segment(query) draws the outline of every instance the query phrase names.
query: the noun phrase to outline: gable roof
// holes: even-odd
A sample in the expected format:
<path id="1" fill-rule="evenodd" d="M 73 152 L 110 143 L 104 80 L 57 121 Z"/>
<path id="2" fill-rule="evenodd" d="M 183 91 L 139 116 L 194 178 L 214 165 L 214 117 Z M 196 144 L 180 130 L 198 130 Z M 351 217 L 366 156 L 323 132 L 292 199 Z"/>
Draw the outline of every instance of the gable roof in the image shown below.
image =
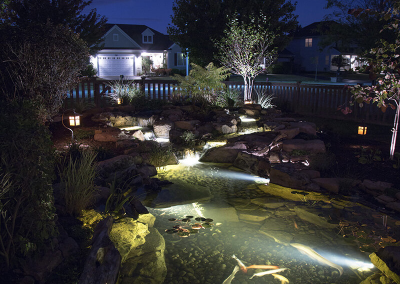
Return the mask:
<path id="1" fill-rule="evenodd" d="M 320 36 L 324 35 L 335 25 L 339 25 L 337 22 L 333 21 L 322 21 L 318 22 L 315 22 L 311 24 L 299 29 L 295 32 L 294 37 L 299 37 L 316 36 Z"/>
<path id="2" fill-rule="evenodd" d="M 116 26 L 121 29 L 124 33 L 141 47 L 141 49 L 150 51 L 153 50 L 166 50 L 170 48 L 174 43 L 170 40 L 168 35 L 165 35 L 155 30 L 144 25 L 124 24 L 105 24 L 107 32 L 113 27 Z M 142 33 L 148 29 L 154 33 L 153 38 L 153 44 L 143 44 L 142 39 Z"/>

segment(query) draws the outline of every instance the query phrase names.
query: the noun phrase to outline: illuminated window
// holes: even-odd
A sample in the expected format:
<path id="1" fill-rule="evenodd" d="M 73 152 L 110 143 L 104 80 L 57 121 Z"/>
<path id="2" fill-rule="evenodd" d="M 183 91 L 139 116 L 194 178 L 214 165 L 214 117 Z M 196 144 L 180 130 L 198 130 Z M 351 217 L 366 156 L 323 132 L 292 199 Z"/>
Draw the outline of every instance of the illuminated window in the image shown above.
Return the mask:
<path id="1" fill-rule="evenodd" d="M 113 34 L 113 41 L 119 41 L 119 35 L 117 34 Z"/>
<path id="2" fill-rule="evenodd" d="M 305 47 L 312 47 L 312 38 L 306 38 L 305 41 Z"/>
<path id="3" fill-rule="evenodd" d="M 174 54 L 174 65 L 177 66 L 185 66 L 184 54 L 179 52 Z"/>

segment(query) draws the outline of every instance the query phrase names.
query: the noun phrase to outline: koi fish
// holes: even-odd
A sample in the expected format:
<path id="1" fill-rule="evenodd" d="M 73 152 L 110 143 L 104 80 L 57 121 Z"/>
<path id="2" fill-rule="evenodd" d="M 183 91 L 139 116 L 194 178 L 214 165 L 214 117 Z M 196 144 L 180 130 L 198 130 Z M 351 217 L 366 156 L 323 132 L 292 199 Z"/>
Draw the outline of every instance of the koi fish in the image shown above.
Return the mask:
<path id="1" fill-rule="evenodd" d="M 240 268 L 244 273 L 247 273 L 247 269 L 245 265 L 239 260 L 241 259 L 239 259 L 234 255 L 231 257 L 233 258 L 237 261 Z"/>
<path id="2" fill-rule="evenodd" d="M 227 279 L 226 278 L 222 284 L 230 284 L 234 278 L 236 274 L 239 270 L 239 266 L 237 265 L 236 265 L 233 270 L 229 277 Z"/>
<path id="3" fill-rule="evenodd" d="M 279 266 L 267 265 L 251 265 L 246 267 L 248 269 L 279 269 Z"/>
<path id="4" fill-rule="evenodd" d="M 283 271 L 287 269 L 288 268 L 281 268 L 279 269 L 271 270 L 263 272 L 256 273 L 251 276 L 250 279 L 252 279 L 254 277 L 259 277 L 270 274 L 275 274 Z"/>
<path id="5" fill-rule="evenodd" d="M 343 273 L 343 268 L 340 266 L 334 263 L 323 257 L 311 248 L 302 244 L 296 243 L 291 243 L 290 245 L 294 247 L 300 251 L 302 253 L 307 255 L 311 258 L 321 263 L 325 264 L 338 270 L 340 275 L 340 277 Z"/>
<path id="6" fill-rule="evenodd" d="M 289 283 L 289 280 L 285 277 L 279 274 L 272 274 L 273 277 L 281 281 L 281 284 Z"/>

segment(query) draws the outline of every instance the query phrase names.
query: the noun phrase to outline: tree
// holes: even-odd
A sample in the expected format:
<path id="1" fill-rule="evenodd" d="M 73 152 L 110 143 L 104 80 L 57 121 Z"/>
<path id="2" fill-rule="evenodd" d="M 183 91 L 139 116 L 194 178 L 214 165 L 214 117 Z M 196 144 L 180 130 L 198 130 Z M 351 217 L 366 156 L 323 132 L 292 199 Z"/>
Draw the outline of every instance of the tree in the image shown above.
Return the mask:
<path id="1" fill-rule="evenodd" d="M 268 20 L 265 16 L 260 16 L 256 22 L 255 18 L 250 24 L 240 24 L 237 18 L 231 20 L 225 32 L 225 36 L 216 45 L 219 50 L 219 59 L 222 65 L 230 69 L 233 73 L 243 77 L 245 85 L 245 90 L 244 101 L 252 101 L 252 95 L 253 83 L 256 76 L 263 72 L 263 68 L 259 65 L 265 62 L 265 68 L 268 68 L 274 61 L 276 53 L 276 49 L 271 49 L 275 36 L 267 29 L 263 29 L 260 19 Z"/>
<path id="2" fill-rule="evenodd" d="M 326 9 L 334 9 L 334 12 L 326 16 L 324 20 L 336 22 L 332 24 L 328 30 L 324 30 L 325 37 L 321 44 L 322 48 L 333 44 L 340 50 L 346 52 L 353 52 L 361 55 L 375 46 L 375 42 L 377 38 L 383 38 L 389 41 L 393 36 L 393 32 L 387 30 L 381 32 L 383 28 L 387 23 L 379 14 L 393 7 L 392 1 L 382 0 L 361 0 L 357 1 L 351 0 L 327 0 Z M 359 13 L 368 10 L 376 13 Z M 353 14 L 348 12 L 353 10 Z M 357 17 L 353 16 L 357 13 Z"/>
<path id="3" fill-rule="evenodd" d="M 36 117 L 43 123 L 56 114 L 61 106 L 67 94 L 77 83 L 80 72 L 86 65 L 89 54 L 89 50 L 84 41 L 80 39 L 78 35 L 65 26 L 61 25 L 55 26 L 49 22 L 47 24 L 34 26 L 31 30 L 20 30 L 14 27 L 10 27 L 6 29 L 0 29 L 0 38 L 13 38 L 5 43 L 1 52 L 0 73 L 2 77 L 0 98 L 9 102 L 15 100 L 21 102 L 24 100 L 30 100 L 36 111 Z"/>
<path id="4" fill-rule="evenodd" d="M 100 43 L 101 39 L 104 34 L 104 30 L 107 19 L 103 16 L 97 14 L 96 9 L 92 9 L 87 15 L 82 14 L 84 8 L 90 5 L 93 1 L 75 0 L 9 0 L 3 2 L 0 14 L 1 20 L 1 24 L 5 26 L 10 26 L 17 27 L 21 30 L 32 30 L 33 26 L 39 25 L 43 25 L 49 22 L 56 26 L 60 24 L 69 28 L 76 33 L 86 42 L 88 46 L 94 48 Z"/>
<path id="5" fill-rule="evenodd" d="M 394 43 L 390 42 L 383 38 L 378 41 L 375 46 L 368 52 L 369 58 L 369 69 L 376 74 L 384 73 L 385 77 L 378 79 L 378 83 L 375 85 L 363 87 L 359 85 L 351 88 L 354 100 L 361 107 L 366 103 L 375 103 L 384 113 L 389 107 L 395 110 L 395 116 L 390 152 L 390 158 L 393 159 L 395 150 L 400 114 L 400 82 L 398 77 L 400 73 L 400 34 L 399 27 L 400 1 L 393 1 L 393 8 L 384 12 L 365 10 L 359 10 L 354 16 L 358 16 L 362 13 L 371 14 L 369 13 L 379 14 L 383 20 L 388 21 L 389 24 L 385 26 L 383 31 L 387 31 L 395 33 Z M 355 11 L 351 11 L 353 15 Z"/>
<path id="6" fill-rule="evenodd" d="M 298 23 L 297 16 L 292 13 L 295 11 L 295 5 L 285 0 L 235 0 L 175 0 L 173 7 L 172 24 L 168 28 L 168 33 L 173 41 L 177 43 L 180 47 L 189 51 L 191 61 L 201 66 L 205 66 L 214 60 L 214 56 L 218 51 L 214 43 L 216 41 L 220 41 L 229 22 L 238 12 L 237 18 L 240 23 L 250 23 L 251 19 L 260 13 L 266 16 L 267 20 L 259 23 L 263 29 L 273 30 L 276 36 L 274 43 L 281 51 L 290 40 L 288 34 L 296 29 Z"/>

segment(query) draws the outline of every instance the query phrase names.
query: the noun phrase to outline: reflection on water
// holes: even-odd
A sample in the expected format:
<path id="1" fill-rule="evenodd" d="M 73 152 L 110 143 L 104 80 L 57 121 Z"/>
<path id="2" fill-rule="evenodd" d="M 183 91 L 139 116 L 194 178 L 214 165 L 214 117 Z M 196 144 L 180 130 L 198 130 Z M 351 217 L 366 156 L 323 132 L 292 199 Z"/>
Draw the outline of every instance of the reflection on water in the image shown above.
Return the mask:
<path id="1" fill-rule="evenodd" d="M 295 206 L 307 204 L 301 201 L 289 201 L 269 195 L 260 190 L 253 176 L 210 165 L 200 163 L 192 167 L 170 166 L 158 174 L 157 178 L 172 181 L 177 180 L 187 183 L 190 191 L 190 183 L 210 188 L 212 199 L 206 203 L 191 203 L 160 209 L 149 209 L 156 218 L 155 226 L 165 238 L 166 244 L 165 255 L 168 273 L 164 283 L 223 283 L 233 271 L 238 262 L 231 255 L 235 255 L 245 266 L 258 265 L 269 265 L 287 269 L 276 274 L 269 274 L 249 279 L 256 273 L 266 272 L 266 269 L 248 269 L 247 274 L 239 269 L 231 283 L 285 283 L 285 277 L 292 283 L 359 283 L 368 276 L 371 272 L 361 272 L 358 268 L 369 262 L 367 256 L 339 237 L 334 229 L 322 228 L 299 218 L 294 210 Z M 188 217 L 202 217 L 212 219 L 210 226 L 193 229 L 194 220 L 186 221 Z M 168 230 L 178 225 L 192 231 L 183 237 Z M 289 244 L 294 242 L 316 249 L 304 254 Z M 341 277 L 339 270 L 332 265 L 343 267 L 344 272 Z M 328 261 L 324 264 L 315 255 L 316 254 Z"/>

